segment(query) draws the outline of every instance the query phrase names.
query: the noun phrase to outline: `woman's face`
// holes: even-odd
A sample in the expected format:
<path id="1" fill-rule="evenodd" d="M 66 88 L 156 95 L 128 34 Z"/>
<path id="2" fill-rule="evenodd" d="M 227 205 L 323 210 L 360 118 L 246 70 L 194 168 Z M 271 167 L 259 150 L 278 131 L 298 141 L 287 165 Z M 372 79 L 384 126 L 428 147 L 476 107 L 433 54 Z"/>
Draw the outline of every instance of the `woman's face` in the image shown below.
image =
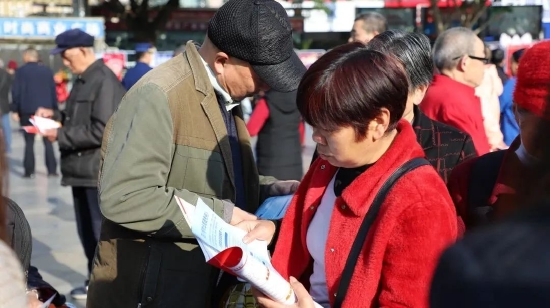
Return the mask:
<path id="1" fill-rule="evenodd" d="M 387 149 L 388 144 L 384 141 L 388 138 L 384 138 L 389 124 L 389 111 L 385 107 L 379 116 L 368 124 L 365 138 L 358 138 L 355 130 L 352 126 L 343 127 L 331 132 L 314 127 L 312 138 L 317 145 L 317 151 L 321 158 L 328 161 L 332 165 L 336 167 L 349 168 L 358 167 L 374 163 L 378 160 Z"/>
<path id="2" fill-rule="evenodd" d="M 351 127 L 342 127 L 336 131 L 330 132 L 321 129 L 313 128 L 313 141 L 317 143 L 317 150 L 321 158 L 328 161 L 332 165 L 338 167 L 351 168 L 366 165 L 362 162 L 365 157 L 365 153 L 369 146 L 368 131 L 367 133 L 367 137 L 358 142 L 356 139 L 356 131 Z"/>

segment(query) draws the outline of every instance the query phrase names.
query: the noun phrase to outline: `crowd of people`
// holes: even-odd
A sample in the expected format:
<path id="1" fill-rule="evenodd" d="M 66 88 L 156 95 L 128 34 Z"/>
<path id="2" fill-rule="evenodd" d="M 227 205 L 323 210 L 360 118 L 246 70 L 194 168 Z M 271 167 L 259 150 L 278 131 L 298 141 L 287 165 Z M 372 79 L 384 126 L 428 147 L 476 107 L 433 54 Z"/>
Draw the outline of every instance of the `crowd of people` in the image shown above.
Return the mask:
<path id="1" fill-rule="evenodd" d="M 155 49 L 150 43 L 137 45 L 138 63 L 121 81 L 93 52 L 94 37 L 76 28 L 57 35 L 54 53 L 76 77 L 63 109 L 58 108 L 59 94 L 52 71 L 40 63 L 35 49 L 24 50 L 24 65 L 14 72 L 0 71 L 0 105 L 3 114 L 2 155 L 9 151 L 9 113 L 24 127 L 34 115 L 60 121 L 61 127 L 38 132 L 44 141 L 48 176 L 58 177 L 52 143 L 57 142 L 61 155 L 61 184 L 72 189 L 78 232 L 88 263 L 89 280 L 71 292 L 73 299 L 86 299 L 86 307 L 243 307 L 247 304 L 264 307 L 504 307 L 548 305 L 545 237 L 550 219 L 547 202 L 549 149 L 546 133 L 550 125 L 550 40 L 512 54 L 511 78 L 504 73 L 502 50 L 490 50 L 472 30 L 457 26 L 440 34 L 432 47 L 426 35 L 388 29 L 384 16 L 373 12 L 357 16 L 348 43 L 331 49 L 307 69 L 294 51 L 291 25 L 284 8 L 274 0 L 229 0 L 215 13 L 201 46 L 191 40 L 168 61 L 152 69 L 149 64 Z M 226 222 L 248 232 L 243 241 L 269 241 L 273 267 L 290 282 L 298 299 L 295 305 L 284 306 L 207 263 L 177 203 L 176 196 L 194 205 L 199 198 Z M 31 233 L 22 211 L 12 200 L 0 199 L 0 307 L 37 307 L 56 291 L 31 264 L 29 250 L 33 238 L 7 235 Z M 283 219 L 256 216 L 258 208 L 269 198 L 288 197 Z M 304 122 L 311 126 L 316 149 L 307 172 L 303 175 L 302 153 Z M 24 177 L 34 177 L 34 134 L 25 132 Z M 247 121 L 240 102 L 256 96 L 254 110 Z M 52 305 L 70 307 L 62 295 Z M 256 150 L 251 147 L 250 136 L 258 136 Z M 0 160 L 0 170 L 5 176 L 6 164 Z"/>

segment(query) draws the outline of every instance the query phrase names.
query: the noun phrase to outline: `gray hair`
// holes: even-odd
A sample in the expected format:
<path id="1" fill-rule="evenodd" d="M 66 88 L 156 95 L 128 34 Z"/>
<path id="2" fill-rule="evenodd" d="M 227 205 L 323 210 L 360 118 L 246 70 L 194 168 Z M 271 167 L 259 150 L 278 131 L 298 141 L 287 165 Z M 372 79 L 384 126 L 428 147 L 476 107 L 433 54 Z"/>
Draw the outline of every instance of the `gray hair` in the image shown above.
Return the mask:
<path id="1" fill-rule="evenodd" d="M 428 86 L 431 82 L 433 78 L 433 65 L 430 42 L 428 38 L 424 35 L 419 33 L 413 33 L 397 30 L 388 30 L 377 35 L 365 46 L 369 49 L 374 50 L 385 54 L 390 53 L 401 61 L 408 76 L 410 89 L 411 92 L 421 86 Z"/>
<path id="2" fill-rule="evenodd" d="M 385 17 L 379 13 L 375 12 L 367 12 L 360 15 L 356 17 L 355 21 L 359 21 L 359 20 L 363 21 L 363 29 L 368 33 L 381 33 L 387 30 L 388 26 L 387 25 L 387 21 Z"/>
<path id="3" fill-rule="evenodd" d="M 435 42 L 433 49 L 433 57 L 435 66 L 440 70 L 454 68 L 460 60 L 456 58 L 474 53 L 474 48 L 477 36 L 472 30 L 462 27 L 458 27 L 449 29 L 439 35 Z"/>
<path id="4" fill-rule="evenodd" d="M 37 60 L 39 59 L 39 55 L 37 50 L 33 47 L 29 47 L 23 51 L 23 56 L 26 56 L 32 59 L 36 59 Z"/>

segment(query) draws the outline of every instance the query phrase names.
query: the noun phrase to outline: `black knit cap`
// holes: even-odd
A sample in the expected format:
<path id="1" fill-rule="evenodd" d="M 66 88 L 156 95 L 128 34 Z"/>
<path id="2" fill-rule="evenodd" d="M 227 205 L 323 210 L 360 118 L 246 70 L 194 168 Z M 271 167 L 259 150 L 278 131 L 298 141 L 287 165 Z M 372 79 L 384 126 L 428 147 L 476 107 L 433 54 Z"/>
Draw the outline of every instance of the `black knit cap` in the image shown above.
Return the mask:
<path id="1" fill-rule="evenodd" d="M 282 92 L 289 92 L 297 89 L 299 83 L 306 69 L 293 49 L 292 28 L 286 11 L 279 3 L 273 0 L 230 0 L 223 5 L 209 22 L 208 31 L 208 37 L 217 48 L 231 56 L 248 62 L 261 79 L 273 89 Z"/>

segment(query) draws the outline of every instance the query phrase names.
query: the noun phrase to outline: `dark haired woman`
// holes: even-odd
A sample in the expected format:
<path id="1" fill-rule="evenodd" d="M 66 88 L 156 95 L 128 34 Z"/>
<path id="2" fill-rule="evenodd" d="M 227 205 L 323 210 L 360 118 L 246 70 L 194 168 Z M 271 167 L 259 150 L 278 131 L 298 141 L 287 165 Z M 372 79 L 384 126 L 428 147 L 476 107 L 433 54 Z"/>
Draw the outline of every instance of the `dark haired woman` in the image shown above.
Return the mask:
<path id="1" fill-rule="evenodd" d="M 407 121 L 401 120 L 408 97 L 408 78 L 400 61 L 376 51 L 367 50 L 361 43 L 352 43 L 335 48 L 323 56 L 310 67 L 299 85 L 297 102 L 302 116 L 313 128 L 313 139 L 317 143 L 320 156 L 312 165 L 302 182 L 283 220 L 272 261 L 275 268 L 285 277 L 295 276 L 308 290 L 314 300 L 325 308 L 334 306 L 344 267 L 354 241 L 365 216 L 382 186 L 395 171 L 410 160 L 424 157 L 424 152 L 418 143 L 412 127 Z M 443 249 L 455 240 L 457 235 L 457 218 L 451 199 L 442 180 L 430 165 L 423 165 L 400 177 L 384 199 L 364 241 L 341 307 L 427 307 L 430 282 L 439 256 Z M 265 307 L 284 307 L 262 296 L 257 296 L 258 302 Z M 309 307 L 311 299 L 302 297 L 297 307 Z"/>

